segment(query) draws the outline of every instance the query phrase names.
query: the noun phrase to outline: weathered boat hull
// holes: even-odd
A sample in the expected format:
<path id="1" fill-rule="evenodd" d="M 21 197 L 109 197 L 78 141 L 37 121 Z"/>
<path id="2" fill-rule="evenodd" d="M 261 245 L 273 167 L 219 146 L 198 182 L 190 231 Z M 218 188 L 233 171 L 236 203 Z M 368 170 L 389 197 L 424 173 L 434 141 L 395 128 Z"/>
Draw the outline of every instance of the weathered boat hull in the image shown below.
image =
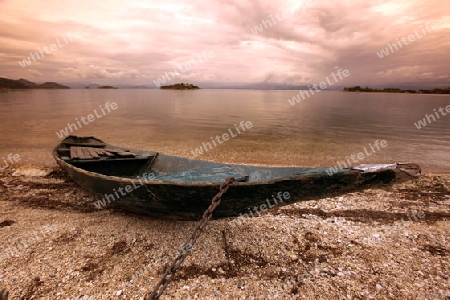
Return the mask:
<path id="1" fill-rule="evenodd" d="M 69 137 L 72 142 L 65 144 L 65 140 L 54 149 L 53 154 L 56 161 L 76 183 L 90 191 L 102 194 L 100 202 L 96 202 L 96 206 L 101 207 L 113 206 L 154 217 L 193 220 L 199 219 L 210 203 L 212 197 L 217 194 L 220 185 L 226 177 L 232 176 L 239 180 L 231 185 L 214 214 L 215 218 L 229 217 L 241 214 L 253 214 L 273 207 L 305 200 L 317 199 L 326 196 L 333 196 L 365 188 L 379 184 L 389 184 L 413 178 L 420 174 L 420 167 L 413 163 L 382 165 L 371 165 L 358 168 L 345 168 L 332 175 L 328 175 L 325 168 L 262 167 L 216 163 L 160 154 L 150 151 L 130 150 L 137 156 L 129 159 L 103 158 L 95 160 L 74 160 L 64 155 L 73 141 L 88 139 L 101 142 L 94 138 Z M 114 147 L 106 144 L 103 148 Z"/>

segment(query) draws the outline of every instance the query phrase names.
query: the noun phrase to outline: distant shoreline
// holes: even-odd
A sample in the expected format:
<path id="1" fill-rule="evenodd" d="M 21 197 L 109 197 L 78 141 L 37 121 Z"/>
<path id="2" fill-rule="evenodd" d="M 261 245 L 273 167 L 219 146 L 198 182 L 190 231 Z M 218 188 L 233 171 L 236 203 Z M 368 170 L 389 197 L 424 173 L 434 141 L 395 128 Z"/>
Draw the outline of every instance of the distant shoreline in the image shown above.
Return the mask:
<path id="1" fill-rule="evenodd" d="M 450 94 L 450 87 L 448 88 L 440 89 L 442 88 L 436 88 L 429 90 L 422 89 L 420 90 L 404 90 L 396 88 L 390 88 L 378 89 L 366 87 L 367 88 L 362 88 L 359 86 L 355 86 L 353 87 L 348 87 L 350 88 L 345 87 L 342 91 L 347 92 L 357 92 L 378 93 L 401 93 L 422 94 Z"/>
<path id="2" fill-rule="evenodd" d="M 37 84 L 33 82 L 29 81 L 25 79 L 14 80 L 0 77 L 0 89 L 2 90 L 17 89 L 70 89 L 70 87 L 54 82 L 46 82 L 42 84 Z"/>

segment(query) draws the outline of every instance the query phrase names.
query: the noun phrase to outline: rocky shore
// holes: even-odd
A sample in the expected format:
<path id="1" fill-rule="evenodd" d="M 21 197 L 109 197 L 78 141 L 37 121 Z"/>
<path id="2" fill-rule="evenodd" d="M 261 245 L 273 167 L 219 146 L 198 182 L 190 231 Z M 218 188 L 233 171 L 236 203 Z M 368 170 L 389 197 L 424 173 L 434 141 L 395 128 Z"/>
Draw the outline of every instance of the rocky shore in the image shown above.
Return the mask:
<path id="1" fill-rule="evenodd" d="M 228 219 L 212 220 L 161 299 L 450 299 L 450 174 L 426 174 L 415 180 L 391 186 L 383 186 L 337 197 L 299 203 L 269 210 L 258 217 L 246 218 L 237 226 Z M 90 193 L 77 186 L 58 168 L 46 168 L 14 165 L 0 172 L 0 289 L 8 289 L 11 299 L 143 299 L 152 288 L 195 226 L 196 222 L 158 220 L 110 208 L 99 210 L 92 204 L 102 196 Z"/>

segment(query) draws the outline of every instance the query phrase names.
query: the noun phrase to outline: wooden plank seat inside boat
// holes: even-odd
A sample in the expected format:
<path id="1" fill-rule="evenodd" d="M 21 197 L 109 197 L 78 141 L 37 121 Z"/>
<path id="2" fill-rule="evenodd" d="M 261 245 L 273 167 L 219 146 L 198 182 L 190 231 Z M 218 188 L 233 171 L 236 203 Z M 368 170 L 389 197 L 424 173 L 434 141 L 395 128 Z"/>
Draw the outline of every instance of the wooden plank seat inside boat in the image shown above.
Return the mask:
<path id="1" fill-rule="evenodd" d="M 164 182 L 177 183 L 220 183 L 224 182 L 226 178 L 232 176 L 235 180 L 235 182 L 244 182 L 248 181 L 249 176 L 244 172 L 235 168 L 227 166 L 217 166 L 219 167 L 200 168 L 179 172 L 171 173 L 163 175 L 158 175 L 154 177 L 155 180 Z"/>
<path id="2" fill-rule="evenodd" d="M 122 158 L 127 158 L 125 157 L 133 158 L 138 155 L 121 149 L 107 148 L 101 148 L 81 146 L 70 146 L 70 158 L 74 160 L 82 159 L 84 160 L 95 159 L 99 159 L 102 157 L 109 158 L 113 158 L 117 157 Z"/>

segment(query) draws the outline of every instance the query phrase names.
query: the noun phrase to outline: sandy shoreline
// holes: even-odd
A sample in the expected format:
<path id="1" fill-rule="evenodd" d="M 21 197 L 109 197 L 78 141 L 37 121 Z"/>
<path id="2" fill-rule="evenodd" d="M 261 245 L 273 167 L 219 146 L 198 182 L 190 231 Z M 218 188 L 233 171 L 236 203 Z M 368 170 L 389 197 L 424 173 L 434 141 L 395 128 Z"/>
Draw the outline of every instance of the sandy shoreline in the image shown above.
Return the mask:
<path id="1" fill-rule="evenodd" d="M 231 219 L 212 220 L 162 299 L 445 299 L 450 298 L 450 174 L 427 174 L 416 180 L 388 187 L 381 187 L 321 200 L 303 202 L 268 211 L 260 217 L 246 218 L 242 225 L 230 226 Z M 50 174 L 44 177 L 13 176 L 14 167 L 0 172 L 0 230 L 3 243 L 0 247 L 0 287 L 10 290 L 10 299 L 142 299 L 158 280 L 163 270 L 195 226 L 195 222 L 157 220 L 113 209 L 97 210 L 92 203 L 100 197 L 77 187 L 58 167 L 49 168 Z M 231 271 L 226 260 L 222 235 L 223 229 L 227 234 L 231 259 Z"/>

